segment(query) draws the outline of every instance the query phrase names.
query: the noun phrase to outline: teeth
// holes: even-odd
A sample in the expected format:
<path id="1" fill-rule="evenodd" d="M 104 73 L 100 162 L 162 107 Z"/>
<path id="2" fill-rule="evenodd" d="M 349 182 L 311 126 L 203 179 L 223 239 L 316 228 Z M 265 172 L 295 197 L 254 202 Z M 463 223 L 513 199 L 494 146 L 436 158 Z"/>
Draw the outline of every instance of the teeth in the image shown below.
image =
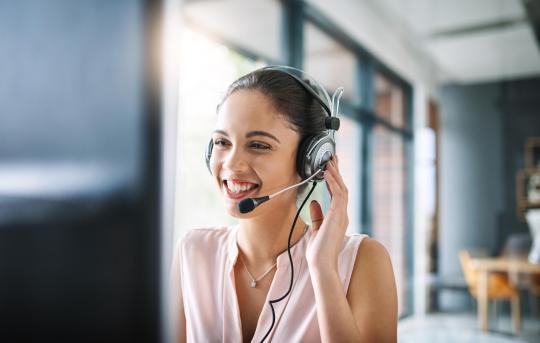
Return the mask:
<path id="1" fill-rule="evenodd" d="M 228 188 L 231 192 L 236 193 L 244 192 L 248 190 L 250 190 L 256 187 L 256 185 L 254 184 L 242 184 L 236 183 L 228 179 L 226 183 Z"/>

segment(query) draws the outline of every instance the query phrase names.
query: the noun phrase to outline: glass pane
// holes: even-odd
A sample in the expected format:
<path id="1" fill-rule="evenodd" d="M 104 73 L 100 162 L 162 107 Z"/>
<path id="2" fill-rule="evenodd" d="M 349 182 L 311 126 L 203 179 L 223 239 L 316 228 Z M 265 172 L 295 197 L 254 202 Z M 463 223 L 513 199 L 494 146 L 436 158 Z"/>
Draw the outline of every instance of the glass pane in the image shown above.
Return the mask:
<path id="1" fill-rule="evenodd" d="M 336 133 L 336 152 L 339 158 L 340 170 L 349 193 L 348 205 L 349 227 L 347 231 L 348 234 L 360 232 L 360 180 L 361 132 L 360 125 L 354 120 L 344 116 L 340 116 L 341 123 L 340 128 Z"/>
<path id="2" fill-rule="evenodd" d="M 305 27 L 305 53 L 304 68 L 306 72 L 315 78 L 326 88 L 330 95 L 340 86 L 344 87 L 344 91 L 343 98 L 354 104 L 359 104 L 359 99 L 357 85 L 357 65 L 355 56 L 348 50 L 319 29 L 311 23 L 307 23 Z"/>
<path id="3" fill-rule="evenodd" d="M 281 4 L 275 0 L 260 0 L 256 1 L 246 0 L 232 0 L 226 1 L 206 0 L 204 1 L 187 1 L 183 7 L 182 12 L 187 24 L 198 31 L 203 32 L 210 37 L 221 39 L 268 59 L 278 61 L 280 60 Z"/>
<path id="4" fill-rule="evenodd" d="M 181 236 L 185 230 L 208 225 L 221 225 L 235 222 L 227 214 L 223 206 L 222 199 L 212 178 L 207 169 L 203 156 L 216 121 L 216 107 L 229 84 L 241 75 L 263 66 L 261 62 L 253 62 L 233 52 L 224 46 L 210 40 L 203 35 L 192 30 L 184 29 L 180 38 L 181 43 L 178 124 L 176 206 L 175 219 L 176 237 Z"/>
<path id="5" fill-rule="evenodd" d="M 407 273 L 406 254 L 406 197 L 407 193 L 406 172 L 406 159 L 403 139 L 400 135 L 396 134 L 381 126 L 376 126 L 374 130 L 373 192 L 373 237 L 385 245 L 391 255 L 398 291 L 398 297 L 399 315 L 403 313 L 408 305 L 406 277 Z"/>
<path id="6" fill-rule="evenodd" d="M 375 110 L 377 115 L 385 119 L 397 127 L 405 128 L 407 126 L 406 119 L 406 115 L 407 101 L 405 93 L 403 89 L 380 74 L 377 74 L 375 80 Z"/>

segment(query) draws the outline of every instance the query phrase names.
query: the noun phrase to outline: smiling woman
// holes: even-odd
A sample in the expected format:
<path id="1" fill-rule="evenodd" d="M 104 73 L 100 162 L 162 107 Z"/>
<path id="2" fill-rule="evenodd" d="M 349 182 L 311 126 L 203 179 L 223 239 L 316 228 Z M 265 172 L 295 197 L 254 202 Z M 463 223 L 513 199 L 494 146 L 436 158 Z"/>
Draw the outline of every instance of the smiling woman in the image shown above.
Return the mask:
<path id="1" fill-rule="evenodd" d="M 338 160 L 335 154 L 333 134 L 340 127 L 336 116 L 338 102 L 318 95 L 321 90 L 314 80 L 300 79 L 283 66 L 259 69 L 242 77 L 231 84 L 217 108 L 218 116 L 206 155 L 207 166 L 224 201 L 227 213 L 238 220 L 237 225 L 190 230 L 177 245 L 172 270 L 173 289 L 178 315 L 179 340 L 184 341 L 285 341 L 365 341 L 392 342 L 396 340 L 397 308 L 395 284 L 389 257 L 382 245 L 361 234 L 345 235 L 349 222 L 347 212 L 348 192 L 340 173 Z M 299 213 L 318 181 L 325 181 L 331 197 L 330 210 L 324 216 L 318 201 L 310 203 L 311 226 L 299 217 Z M 238 204 L 243 200 L 273 194 L 285 188 L 289 189 L 265 204 L 248 211 L 242 211 Z M 315 180 L 301 206 L 297 208 L 298 189 L 289 186 Z"/>

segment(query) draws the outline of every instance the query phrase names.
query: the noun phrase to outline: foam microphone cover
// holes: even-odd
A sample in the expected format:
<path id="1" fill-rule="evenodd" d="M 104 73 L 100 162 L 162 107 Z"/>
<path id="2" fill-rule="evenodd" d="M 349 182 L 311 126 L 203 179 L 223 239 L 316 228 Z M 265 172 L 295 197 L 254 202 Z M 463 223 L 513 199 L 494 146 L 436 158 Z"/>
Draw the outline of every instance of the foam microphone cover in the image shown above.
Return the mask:
<path id="1" fill-rule="evenodd" d="M 269 196 L 263 196 L 265 197 L 255 198 L 248 198 L 241 200 L 238 204 L 238 208 L 241 214 L 242 213 L 246 213 L 250 212 L 258 206 L 268 200 L 269 200 Z"/>

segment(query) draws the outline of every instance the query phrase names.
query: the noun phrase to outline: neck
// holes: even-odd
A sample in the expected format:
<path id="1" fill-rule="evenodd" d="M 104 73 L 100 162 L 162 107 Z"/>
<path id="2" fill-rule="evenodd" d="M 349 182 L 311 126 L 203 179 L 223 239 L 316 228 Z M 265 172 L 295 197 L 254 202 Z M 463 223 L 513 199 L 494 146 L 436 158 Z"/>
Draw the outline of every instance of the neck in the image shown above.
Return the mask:
<path id="1" fill-rule="evenodd" d="M 250 267 L 257 269 L 264 269 L 276 262 L 277 256 L 287 250 L 288 242 L 288 238 L 293 220 L 297 210 L 296 206 L 292 206 L 284 211 L 279 211 L 280 215 L 276 215 L 274 211 L 266 215 L 253 218 L 240 220 L 239 225 L 237 244 L 246 264 Z M 304 234 L 305 222 L 299 217 L 296 223 L 291 242 L 291 246 L 295 244 Z"/>

